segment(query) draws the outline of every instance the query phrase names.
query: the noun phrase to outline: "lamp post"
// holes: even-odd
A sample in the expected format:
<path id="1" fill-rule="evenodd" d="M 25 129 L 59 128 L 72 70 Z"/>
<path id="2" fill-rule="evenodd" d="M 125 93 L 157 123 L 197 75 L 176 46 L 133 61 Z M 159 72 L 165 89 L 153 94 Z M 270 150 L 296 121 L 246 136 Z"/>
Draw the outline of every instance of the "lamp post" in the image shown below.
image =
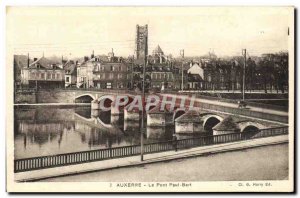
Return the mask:
<path id="1" fill-rule="evenodd" d="M 182 71 L 181 74 L 182 72 L 181 81 L 181 89 L 183 92 L 183 85 L 184 87 L 183 82 L 183 71 L 184 57 L 184 49 L 182 49 L 181 51 L 180 49 L 180 54 L 182 58 L 182 66 L 181 67 Z"/>
<path id="2" fill-rule="evenodd" d="M 144 132 L 144 119 L 145 109 L 144 105 L 145 97 L 145 72 L 147 61 L 147 35 L 145 35 L 144 57 L 143 72 L 142 89 L 142 112 L 141 129 L 141 161 L 145 160 L 144 159 L 144 142 L 143 138 Z"/>
<path id="3" fill-rule="evenodd" d="M 243 94 L 242 92 L 243 96 L 243 101 L 245 101 L 245 77 L 246 63 L 246 49 L 243 49 L 242 53 L 243 51 L 244 61 L 243 76 Z"/>

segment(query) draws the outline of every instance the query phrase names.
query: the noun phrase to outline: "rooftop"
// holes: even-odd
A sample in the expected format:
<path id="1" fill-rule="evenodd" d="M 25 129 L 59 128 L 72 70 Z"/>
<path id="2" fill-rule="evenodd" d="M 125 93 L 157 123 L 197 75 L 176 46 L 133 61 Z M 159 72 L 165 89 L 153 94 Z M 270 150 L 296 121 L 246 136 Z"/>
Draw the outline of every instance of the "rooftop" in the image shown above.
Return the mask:
<path id="1" fill-rule="evenodd" d="M 50 60 L 44 57 L 42 57 L 33 62 L 29 65 L 29 68 L 38 68 L 38 66 L 39 66 L 45 69 L 53 69 L 53 66 L 58 64 L 57 62 L 53 61 Z"/>
<path id="2" fill-rule="evenodd" d="M 158 44 L 157 47 L 153 50 L 153 54 L 163 54 L 163 52 L 160 46 Z"/>

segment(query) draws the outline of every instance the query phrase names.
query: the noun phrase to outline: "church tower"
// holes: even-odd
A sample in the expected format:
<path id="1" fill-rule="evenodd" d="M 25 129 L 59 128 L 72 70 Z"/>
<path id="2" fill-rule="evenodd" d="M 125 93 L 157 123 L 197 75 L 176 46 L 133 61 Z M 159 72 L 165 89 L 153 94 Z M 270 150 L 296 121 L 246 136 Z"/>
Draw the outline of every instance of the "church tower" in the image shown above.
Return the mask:
<path id="1" fill-rule="evenodd" d="M 138 59 L 143 59 L 145 55 L 148 55 L 148 25 L 142 26 L 136 25 L 136 30 L 135 47 L 135 58 Z"/>

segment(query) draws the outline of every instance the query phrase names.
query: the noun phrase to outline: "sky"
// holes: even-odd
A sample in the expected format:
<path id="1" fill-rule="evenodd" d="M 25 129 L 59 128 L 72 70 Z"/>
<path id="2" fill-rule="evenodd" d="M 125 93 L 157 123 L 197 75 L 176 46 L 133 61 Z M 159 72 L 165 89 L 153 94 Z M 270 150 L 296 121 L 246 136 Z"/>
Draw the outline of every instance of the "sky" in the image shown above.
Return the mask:
<path id="1" fill-rule="evenodd" d="M 128 56 L 134 54 L 134 44 L 136 25 L 143 25 L 148 24 L 149 53 L 159 44 L 166 55 L 171 53 L 174 57 L 179 56 L 180 50 L 184 48 L 186 56 L 197 56 L 204 55 L 213 50 L 219 56 L 234 56 L 242 54 L 242 49 L 246 48 L 249 55 L 259 55 L 263 53 L 275 52 L 288 50 L 288 28 L 294 23 L 290 20 L 293 13 L 293 8 L 268 7 L 260 8 L 253 7 L 249 8 L 237 7 L 233 8 L 203 7 L 8 7 L 6 23 L 7 31 L 7 45 L 10 52 L 16 54 L 30 54 L 30 56 L 49 56 L 80 57 L 91 54 L 94 49 L 95 54 L 106 54 L 113 49 L 116 56 Z"/>

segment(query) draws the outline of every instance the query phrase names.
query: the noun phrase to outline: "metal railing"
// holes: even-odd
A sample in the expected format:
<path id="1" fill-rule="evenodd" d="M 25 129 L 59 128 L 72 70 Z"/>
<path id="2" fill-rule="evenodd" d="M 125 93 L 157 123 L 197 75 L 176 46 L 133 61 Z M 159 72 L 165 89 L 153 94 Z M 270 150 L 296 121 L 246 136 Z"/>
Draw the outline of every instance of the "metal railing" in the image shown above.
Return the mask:
<path id="1" fill-rule="evenodd" d="M 77 164 L 110 159 L 117 158 L 139 155 L 141 151 L 140 145 L 134 145 L 132 146 L 126 146 L 111 148 L 94 150 L 70 153 L 59 154 L 57 155 L 35 157 L 31 158 L 19 159 L 14 160 L 14 172 L 20 172 L 54 167 Z M 246 140 L 250 139 L 267 137 L 279 135 L 288 134 L 288 127 L 279 127 L 275 128 L 271 128 L 254 131 L 238 133 L 234 133 L 219 135 L 212 135 L 193 138 L 170 141 L 151 143 L 144 145 L 144 154 L 156 153 L 159 152 L 170 151 L 176 149 L 185 149 L 194 147 L 198 147 L 238 141 Z"/>

